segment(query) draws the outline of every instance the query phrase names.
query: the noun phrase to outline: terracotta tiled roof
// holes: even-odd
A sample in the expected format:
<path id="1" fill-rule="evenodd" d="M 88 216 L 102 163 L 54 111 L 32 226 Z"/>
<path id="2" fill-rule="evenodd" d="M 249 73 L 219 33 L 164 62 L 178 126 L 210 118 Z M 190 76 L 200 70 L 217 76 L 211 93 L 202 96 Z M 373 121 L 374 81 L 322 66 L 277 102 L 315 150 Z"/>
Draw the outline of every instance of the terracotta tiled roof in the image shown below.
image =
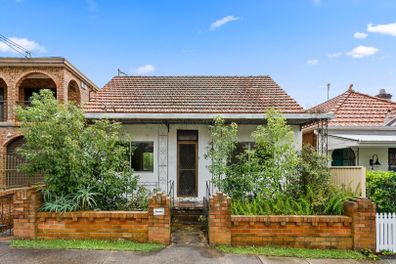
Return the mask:
<path id="1" fill-rule="evenodd" d="M 263 113 L 267 108 L 272 107 L 284 113 L 305 113 L 302 107 L 282 89 L 268 76 L 248 76 L 244 77 L 234 76 L 158 76 L 150 77 L 132 76 L 115 77 L 85 105 L 85 111 L 91 113 L 115 112 L 120 113 L 256 113 Z"/>
<path id="2" fill-rule="evenodd" d="M 342 94 L 312 108 L 308 110 L 308 112 L 327 113 L 331 113 L 335 114 L 335 117 L 329 121 L 329 126 L 384 126 L 386 119 L 390 118 L 390 113 L 396 111 L 396 103 L 388 100 L 379 98 L 354 91 L 351 88 Z"/>

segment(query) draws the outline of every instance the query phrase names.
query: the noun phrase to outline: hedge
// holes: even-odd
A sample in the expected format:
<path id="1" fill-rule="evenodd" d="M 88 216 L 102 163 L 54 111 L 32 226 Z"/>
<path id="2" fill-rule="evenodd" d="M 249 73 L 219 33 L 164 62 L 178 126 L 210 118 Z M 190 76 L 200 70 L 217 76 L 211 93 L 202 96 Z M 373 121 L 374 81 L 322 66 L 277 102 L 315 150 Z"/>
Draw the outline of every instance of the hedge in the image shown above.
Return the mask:
<path id="1" fill-rule="evenodd" d="M 396 172 L 382 171 L 368 171 L 366 177 L 367 175 L 367 195 L 370 199 L 376 203 L 378 212 L 396 212 Z"/>

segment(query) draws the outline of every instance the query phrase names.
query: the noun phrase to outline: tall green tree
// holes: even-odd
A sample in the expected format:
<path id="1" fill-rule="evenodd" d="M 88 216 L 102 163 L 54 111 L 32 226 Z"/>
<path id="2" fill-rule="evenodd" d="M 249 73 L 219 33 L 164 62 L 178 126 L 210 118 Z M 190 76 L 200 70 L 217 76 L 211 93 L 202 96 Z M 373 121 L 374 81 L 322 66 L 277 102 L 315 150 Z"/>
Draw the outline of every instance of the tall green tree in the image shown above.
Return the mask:
<path id="1" fill-rule="evenodd" d="M 214 121 L 213 125 L 209 126 L 210 143 L 207 151 L 206 158 L 210 159 L 211 163 L 208 167 L 209 170 L 212 175 L 213 183 L 217 186 L 219 190 L 224 190 L 224 183 L 223 179 L 228 173 L 228 164 L 230 161 L 232 153 L 236 147 L 237 139 L 237 126 L 234 122 L 229 125 L 226 125 L 224 119 L 217 117 Z"/>
<path id="2" fill-rule="evenodd" d="M 21 170 L 28 175 L 42 174 L 44 176 L 49 199 L 57 199 L 61 197 L 72 197 L 79 193 L 95 194 L 95 203 L 90 203 L 101 209 L 115 209 L 125 203 L 127 193 L 137 188 L 137 179 L 125 158 L 127 149 L 120 144 L 121 132 L 120 124 L 104 120 L 94 121 L 88 125 L 82 111 L 79 107 L 73 104 L 59 104 L 53 96 L 52 92 L 48 90 L 41 90 L 40 93 L 33 94 L 31 106 L 26 108 L 18 107 L 17 116 L 21 124 L 21 129 L 26 141 L 25 145 L 20 149 L 20 153 L 26 162 L 21 166 Z"/>
<path id="3" fill-rule="evenodd" d="M 270 109 L 265 112 L 267 124 L 258 126 L 252 135 L 255 140 L 255 147 L 253 151 L 247 153 L 242 161 L 245 165 L 249 167 L 250 176 L 256 187 L 254 193 L 265 198 L 271 198 L 286 191 L 288 184 L 297 177 L 296 167 L 298 163 L 298 153 L 294 141 L 294 134 L 291 128 L 287 124 L 286 119 L 276 110 Z"/>

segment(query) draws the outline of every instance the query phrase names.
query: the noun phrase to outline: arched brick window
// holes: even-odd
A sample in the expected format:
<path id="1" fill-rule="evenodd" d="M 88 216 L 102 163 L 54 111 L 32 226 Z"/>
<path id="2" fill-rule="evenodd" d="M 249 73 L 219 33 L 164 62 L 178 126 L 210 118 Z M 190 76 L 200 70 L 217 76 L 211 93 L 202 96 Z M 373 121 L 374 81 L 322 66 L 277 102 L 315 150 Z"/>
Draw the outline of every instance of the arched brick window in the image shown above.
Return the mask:
<path id="1" fill-rule="evenodd" d="M 69 82 L 68 87 L 68 100 L 69 102 L 73 102 L 78 105 L 79 105 L 81 101 L 79 87 L 76 81 L 73 80 Z"/>
<path id="2" fill-rule="evenodd" d="M 7 121 L 7 85 L 5 81 L 1 78 L 0 79 L 0 122 L 3 121 Z"/>
<path id="3" fill-rule="evenodd" d="M 18 98 L 19 104 L 24 105 L 29 105 L 31 101 L 31 98 L 33 94 L 38 92 L 42 89 L 48 89 L 52 91 L 53 91 L 55 98 L 56 96 L 56 88 L 57 88 L 54 80 L 47 75 L 42 73 L 32 73 L 24 77 L 19 81 L 18 92 Z"/>

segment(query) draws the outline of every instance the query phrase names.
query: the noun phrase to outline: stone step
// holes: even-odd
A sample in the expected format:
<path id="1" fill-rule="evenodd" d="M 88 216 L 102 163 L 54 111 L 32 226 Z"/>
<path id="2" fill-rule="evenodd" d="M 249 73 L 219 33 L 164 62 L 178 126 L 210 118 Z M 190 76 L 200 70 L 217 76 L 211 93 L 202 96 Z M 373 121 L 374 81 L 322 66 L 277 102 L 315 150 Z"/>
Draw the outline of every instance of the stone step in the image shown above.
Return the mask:
<path id="1" fill-rule="evenodd" d="M 201 211 L 182 211 L 178 210 L 176 211 L 172 211 L 172 215 L 175 216 L 199 216 L 205 214 Z"/>
<path id="2" fill-rule="evenodd" d="M 172 219 L 174 222 L 187 224 L 198 225 L 199 225 L 203 224 L 201 219 L 203 218 L 204 213 L 203 208 L 173 208 L 172 211 Z"/>

